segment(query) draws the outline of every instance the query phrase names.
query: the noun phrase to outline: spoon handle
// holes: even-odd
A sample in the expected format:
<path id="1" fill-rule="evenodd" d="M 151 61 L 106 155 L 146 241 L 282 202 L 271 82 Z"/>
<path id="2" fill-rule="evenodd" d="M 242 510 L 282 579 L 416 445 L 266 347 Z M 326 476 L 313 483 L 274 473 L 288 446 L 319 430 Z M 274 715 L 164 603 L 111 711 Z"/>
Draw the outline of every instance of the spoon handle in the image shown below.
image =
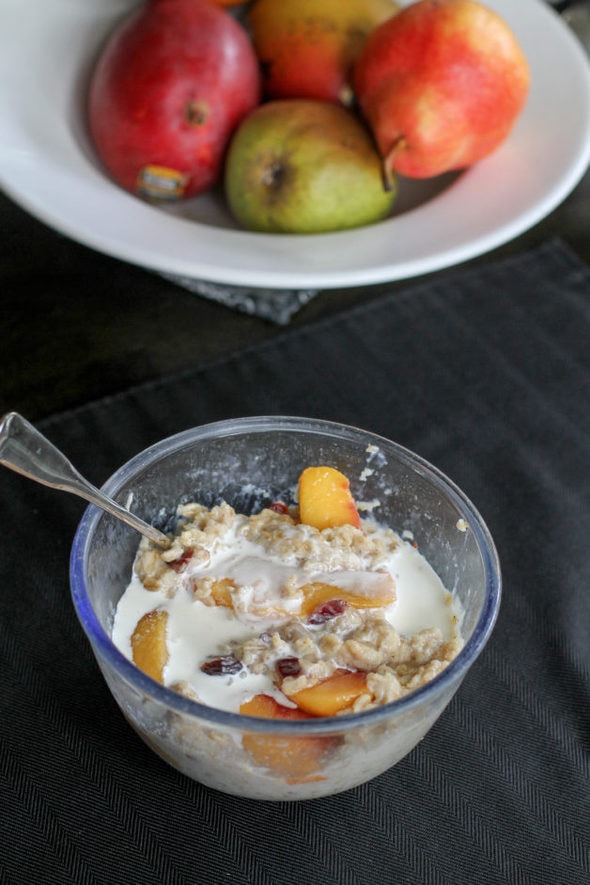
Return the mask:
<path id="1" fill-rule="evenodd" d="M 16 412 L 9 412 L 0 419 L 0 464 L 44 485 L 75 494 L 107 511 L 163 547 L 169 546 L 170 540 L 166 535 L 148 524 L 108 497 L 82 477 L 62 452 L 51 443 L 31 424 Z"/>

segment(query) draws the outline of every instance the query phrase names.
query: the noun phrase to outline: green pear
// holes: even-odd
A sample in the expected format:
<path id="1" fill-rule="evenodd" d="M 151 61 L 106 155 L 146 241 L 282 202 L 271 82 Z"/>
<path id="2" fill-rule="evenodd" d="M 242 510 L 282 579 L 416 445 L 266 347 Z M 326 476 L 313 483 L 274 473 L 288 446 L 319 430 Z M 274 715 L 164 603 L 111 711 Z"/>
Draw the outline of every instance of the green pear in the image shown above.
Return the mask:
<path id="1" fill-rule="evenodd" d="M 384 185 L 381 161 L 373 139 L 365 125 L 350 111 L 327 101 L 289 99 L 273 101 L 260 105 L 243 120 L 231 140 L 225 164 L 224 187 L 230 211 L 242 227 L 254 231 L 309 234 L 348 229 L 377 222 L 390 213 L 396 194 L 395 181 L 388 190 Z"/>

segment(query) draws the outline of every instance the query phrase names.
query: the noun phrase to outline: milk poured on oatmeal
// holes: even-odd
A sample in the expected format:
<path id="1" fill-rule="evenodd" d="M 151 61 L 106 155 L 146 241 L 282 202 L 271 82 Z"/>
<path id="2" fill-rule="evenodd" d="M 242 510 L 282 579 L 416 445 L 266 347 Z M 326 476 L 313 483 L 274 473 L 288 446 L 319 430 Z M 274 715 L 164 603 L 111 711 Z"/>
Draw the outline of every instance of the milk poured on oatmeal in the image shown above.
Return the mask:
<path id="1" fill-rule="evenodd" d="M 167 660 L 161 676 L 164 684 L 208 706 L 236 712 L 253 696 L 265 694 L 287 707 L 297 706 L 302 691 L 348 671 L 364 674 L 363 689 L 344 712 L 354 712 L 392 701 L 423 685 L 443 670 L 461 648 L 459 608 L 421 553 L 409 542 L 370 519 L 362 520 L 361 529 L 344 526 L 321 531 L 297 522 L 292 514 L 269 509 L 248 518 L 224 504 L 210 510 L 194 503 L 178 509 L 183 525 L 170 550 L 163 553 L 142 540 L 131 580 L 117 607 L 112 637 L 119 650 L 133 661 L 132 637 L 142 617 L 153 611 L 165 611 Z"/>

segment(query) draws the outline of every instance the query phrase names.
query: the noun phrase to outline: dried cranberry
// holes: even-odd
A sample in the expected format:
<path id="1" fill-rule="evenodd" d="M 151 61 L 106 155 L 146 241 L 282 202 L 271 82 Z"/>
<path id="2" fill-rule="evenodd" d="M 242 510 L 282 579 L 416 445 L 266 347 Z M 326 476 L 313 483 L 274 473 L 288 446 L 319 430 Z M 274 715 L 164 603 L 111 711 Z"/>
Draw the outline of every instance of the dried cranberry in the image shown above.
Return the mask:
<path id="1" fill-rule="evenodd" d="M 170 566 L 174 571 L 179 572 L 183 569 L 193 556 L 194 552 L 193 548 L 186 548 L 183 552 L 179 558 L 169 563 Z"/>
<path id="2" fill-rule="evenodd" d="M 204 662 L 201 666 L 201 671 L 208 675 L 232 675 L 242 671 L 243 663 L 231 655 L 228 655 L 210 659 Z"/>
<path id="3" fill-rule="evenodd" d="M 277 660 L 276 665 L 276 670 L 281 678 L 292 677 L 298 676 L 301 672 L 300 660 L 296 657 L 286 657 Z"/>
<path id="4" fill-rule="evenodd" d="M 345 611 L 347 605 L 346 601 L 339 599 L 334 599 L 326 602 L 316 608 L 308 617 L 308 623 L 314 625 L 323 623 L 341 614 Z"/>
<path id="5" fill-rule="evenodd" d="M 274 501 L 269 505 L 269 509 L 279 514 L 288 514 L 288 507 L 284 502 L 280 501 Z"/>

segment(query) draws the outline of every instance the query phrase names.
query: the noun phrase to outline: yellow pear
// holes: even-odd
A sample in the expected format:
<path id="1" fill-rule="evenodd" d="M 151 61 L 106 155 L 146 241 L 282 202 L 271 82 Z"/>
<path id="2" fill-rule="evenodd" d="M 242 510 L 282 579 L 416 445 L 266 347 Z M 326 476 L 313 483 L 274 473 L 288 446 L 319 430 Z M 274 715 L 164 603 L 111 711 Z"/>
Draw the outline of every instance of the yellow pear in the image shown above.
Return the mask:
<path id="1" fill-rule="evenodd" d="M 269 98 L 308 98 L 338 101 L 346 105 L 352 104 L 351 74 L 353 66 L 369 34 L 376 26 L 396 13 L 400 7 L 391 0 L 284 0 L 256 0 L 249 9 L 248 20 L 255 49 L 261 63 L 264 91 Z"/>
<path id="2" fill-rule="evenodd" d="M 395 198 L 395 188 L 386 190 L 383 181 L 381 160 L 369 130 L 352 112 L 337 104 L 325 101 L 288 99 L 268 102 L 259 106 L 244 120 L 232 138 L 226 159 L 224 185 L 228 204 L 236 220 L 247 230 L 283 233 L 315 233 L 347 229 L 376 222 L 389 214 Z"/>

